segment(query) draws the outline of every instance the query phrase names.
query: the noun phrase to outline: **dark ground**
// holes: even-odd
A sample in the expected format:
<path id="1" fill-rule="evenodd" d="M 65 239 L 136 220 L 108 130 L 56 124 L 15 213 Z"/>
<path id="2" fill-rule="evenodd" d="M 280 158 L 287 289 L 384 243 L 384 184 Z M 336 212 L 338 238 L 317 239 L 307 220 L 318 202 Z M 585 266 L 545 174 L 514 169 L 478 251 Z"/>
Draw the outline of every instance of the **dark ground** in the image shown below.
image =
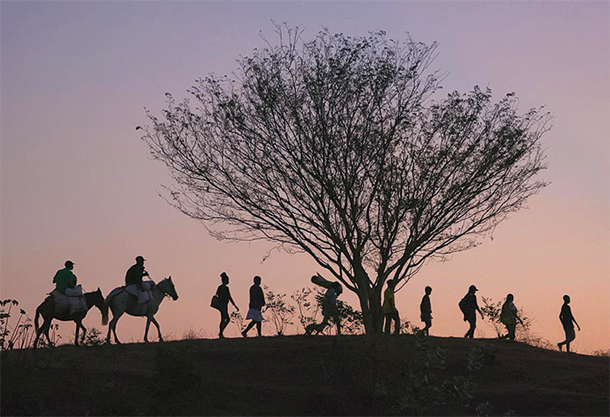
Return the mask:
<path id="1" fill-rule="evenodd" d="M 432 337 L 422 345 L 415 336 L 404 335 L 397 337 L 372 339 L 361 336 L 325 337 L 287 336 L 255 339 L 189 340 L 161 343 L 84 347 L 62 346 L 58 348 L 4 352 L 1 356 L 1 400 L 0 415 L 398 415 L 605 415 L 609 414 L 609 358 L 562 353 L 499 340 L 470 340 Z M 446 351 L 445 367 L 435 361 L 438 346 Z"/>

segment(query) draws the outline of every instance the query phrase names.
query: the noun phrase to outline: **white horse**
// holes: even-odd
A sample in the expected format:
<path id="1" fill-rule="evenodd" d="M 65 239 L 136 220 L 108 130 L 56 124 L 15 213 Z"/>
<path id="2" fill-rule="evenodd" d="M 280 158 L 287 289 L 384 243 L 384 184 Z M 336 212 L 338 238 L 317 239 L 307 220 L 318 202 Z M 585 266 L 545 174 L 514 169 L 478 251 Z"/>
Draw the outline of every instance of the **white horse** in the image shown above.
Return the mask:
<path id="1" fill-rule="evenodd" d="M 151 292 L 151 299 L 146 303 L 142 304 L 138 304 L 136 299 L 131 295 L 125 291 L 125 287 L 119 287 L 114 289 L 105 300 L 102 309 L 102 325 L 108 324 L 108 308 L 109 306 L 113 314 L 113 318 L 110 322 L 106 339 L 107 343 L 111 343 L 111 330 L 117 345 L 121 343 L 118 338 L 116 332 L 116 325 L 120 317 L 125 313 L 132 316 L 147 317 L 146 330 L 145 329 L 144 341 L 148 343 L 148 333 L 151 321 L 156 326 L 158 333 L 159 341 L 163 341 L 159 325 L 154 316 L 158 310 L 161 303 L 167 294 L 174 300 L 178 300 L 178 296 L 170 275 L 170 277 L 164 279 L 152 287 Z"/>

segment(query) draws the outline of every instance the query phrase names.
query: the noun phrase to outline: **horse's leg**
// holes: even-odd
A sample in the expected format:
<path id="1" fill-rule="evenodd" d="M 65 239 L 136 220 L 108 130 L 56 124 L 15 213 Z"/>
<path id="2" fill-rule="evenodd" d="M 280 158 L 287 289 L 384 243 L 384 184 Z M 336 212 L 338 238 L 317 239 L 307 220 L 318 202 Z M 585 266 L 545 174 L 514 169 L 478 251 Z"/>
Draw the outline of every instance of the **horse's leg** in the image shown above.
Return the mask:
<path id="1" fill-rule="evenodd" d="M 107 335 L 106 339 L 106 343 L 109 344 L 111 343 L 111 326 L 109 322 L 108 327 Z"/>
<path id="2" fill-rule="evenodd" d="M 83 331 L 82 336 L 83 341 L 84 341 L 86 334 L 87 330 L 83 325 L 81 320 L 80 325 L 80 327 L 82 330 Z"/>
<path id="3" fill-rule="evenodd" d="M 46 338 L 50 347 L 54 346 L 50 339 L 49 332 L 52 320 L 52 318 L 47 320 L 45 317 L 45 320 L 42 327 L 43 327 Z"/>
<path id="4" fill-rule="evenodd" d="M 36 336 L 33 344 L 33 348 L 36 348 L 38 344 L 41 333 L 42 335 L 43 327 L 39 327 L 41 328 L 36 329 Z"/>
<path id="5" fill-rule="evenodd" d="M 163 342 L 163 339 L 161 334 L 160 327 L 158 323 L 154 317 L 155 316 L 151 316 L 150 319 L 155 326 L 156 326 L 158 333 L 158 337 L 160 342 Z"/>
<path id="6" fill-rule="evenodd" d="M 121 312 L 115 313 L 113 310 L 113 318 L 109 324 L 109 329 L 112 329 L 112 332 L 114 336 L 115 341 L 117 344 L 121 344 L 120 340 L 118 338 L 116 331 L 116 326 L 119 319 L 122 315 L 125 312 Z"/>
<path id="7" fill-rule="evenodd" d="M 78 321 L 75 320 L 76 325 L 75 336 L 75 343 L 74 341 L 75 346 L 78 346 L 78 337 L 80 329 L 80 327 Z"/>
<path id="8" fill-rule="evenodd" d="M 112 321 L 108 323 L 108 329 L 107 333 L 106 342 L 107 344 L 111 344 L 111 337 L 112 325 Z M 115 316 L 114 312 L 115 311 L 111 309 L 113 316 L 113 321 Z"/>
<path id="9" fill-rule="evenodd" d="M 79 344 L 79 332 L 81 328 L 83 330 L 83 334 L 82 336 L 84 340 L 84 338 L 86 333 L 86 329 L 82 324 L 82 320 L 75 320 L 76 326 L 75 345 L 76 346 L 80 345 Z"/>
<path id="10" fill-rule="evenodd" d="M 150 342 L 148 340 L 148 335 L 149 329 L 151 322 L 151 317 L 147 316 L 146 327 L 145 326 L 144 342 L 146 343 Z"/>

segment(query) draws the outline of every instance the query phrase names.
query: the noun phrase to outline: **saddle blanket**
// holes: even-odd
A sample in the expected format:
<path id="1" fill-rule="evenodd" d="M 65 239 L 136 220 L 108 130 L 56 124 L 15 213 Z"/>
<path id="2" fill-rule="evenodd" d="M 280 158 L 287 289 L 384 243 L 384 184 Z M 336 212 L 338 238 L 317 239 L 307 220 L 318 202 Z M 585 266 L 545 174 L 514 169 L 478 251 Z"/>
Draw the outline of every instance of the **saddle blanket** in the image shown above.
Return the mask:
<path id="1" fill-rule="evenodd" d="M 143 284 L 144 291 L 140 291 L 137 286 L 138 285 L 133 284 L 126 286 L 125 290 L 130 294 L 138 297 L 138 304 L 143 304 L 148 302 L 151 298 L 151 294 L 150 289 L 156 284 L 152 281 L 144 281 Z"/>
<path id="2" fill-rule="evenodd" d="M 51 294 L 53 297 L 55 309 L 56 312 L 61 315 L 66 313 L 70 315 L 87 311 L 86 299 L 83 294 L 81 285 L 78 285 L 71 289 L 66 289 L 66 294 L 63 294 L 55 289 Z"/>

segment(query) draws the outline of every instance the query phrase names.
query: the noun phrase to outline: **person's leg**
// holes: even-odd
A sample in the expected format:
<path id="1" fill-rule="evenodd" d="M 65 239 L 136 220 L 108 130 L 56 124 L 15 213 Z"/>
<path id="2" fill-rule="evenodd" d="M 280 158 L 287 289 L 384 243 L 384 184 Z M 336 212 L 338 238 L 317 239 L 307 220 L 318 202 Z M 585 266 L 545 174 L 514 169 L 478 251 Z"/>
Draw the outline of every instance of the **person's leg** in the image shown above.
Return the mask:
<path id="1" fill-rule="evenodd" d="M 398 311 L 396 311 L 394 316 L 394 320 L 395 324 L 394 333 L 395 335 L 399 335 L 400 333 L 400 319 Z"/>
<path id="2" fill-rule="evenodd" d="M 391 321 L 390 314 L 389 313 L 385 313 L 384 316 L 384 334 L 389 334 L 390 332 L 391 325 Z"/>
<path id="3" fill-rule="evenodd" d="M 510 341 L 514 341 L 515 337 L 516 327 L 516 323 L 512 323 L 508 325 L 507 324 L 508 338 Z"/>
<path id="4" fill-rule="evenodd" d="M 257 332 L 259 337 L 262 336 L 262 321 L 257 321 L 256 324 Z"/>
<path id="5" fill-rule="evenodd" d="M 423 330 L 425 335 L 428 336 L 429 336 L 429 330 L 431 326 L 431 319 L 427 318 L 426 318 L 425 322 L 424 320 L 425 326 Z"/>
<path id="6" fill-rule="evenodd" d="M 569 328 L 565 329 L 566 337 L 565 344 L 567 353 L 568 352 L 570 352 L 570 344 L 575 338 L 575 331 L 573 327 L 571 328 Z"/>
<path id="7" fill-rule="evenodd" d="M 254 320 L 251 320 L 247 327 L 242 331 L 242 336 L 246 337 L 246 336 L 248 332 L 256 323 Z"/>
<path id="8" fill-rule="evenodd" d="M 323 321 L 318 325 L 318 333 L 322 332 L 326 327 L 329 323 L 329 317 L 328 315 L 324 315 L 323 317 Z"/>
<path id="9" fill-rule="evenodd" d="M 466 335 L 466 337 L 473 338 L 476 327 L 476 316 L 474 316 L 468 319 L 468 320 L 470 327 Z"/>
<path id="10" fill-rule="evenodd" d="M 336 323 L 337 331 L 337 335 L 341 335 L 341 324 L 339 316 L 338 311 L 336 311 L 333 317 L 333 321 Z"/>
<path id="11" fill-rule="evenodd" d="M 222 338 L 224 337 L 223 333 L 225 329 L 230 321 L 230 320 L 227 309 L 223 310 L 220 310 L 221 314 L 221 319 L 219 328 L 220 332 L 219 333 L 219 337 Z"/>

